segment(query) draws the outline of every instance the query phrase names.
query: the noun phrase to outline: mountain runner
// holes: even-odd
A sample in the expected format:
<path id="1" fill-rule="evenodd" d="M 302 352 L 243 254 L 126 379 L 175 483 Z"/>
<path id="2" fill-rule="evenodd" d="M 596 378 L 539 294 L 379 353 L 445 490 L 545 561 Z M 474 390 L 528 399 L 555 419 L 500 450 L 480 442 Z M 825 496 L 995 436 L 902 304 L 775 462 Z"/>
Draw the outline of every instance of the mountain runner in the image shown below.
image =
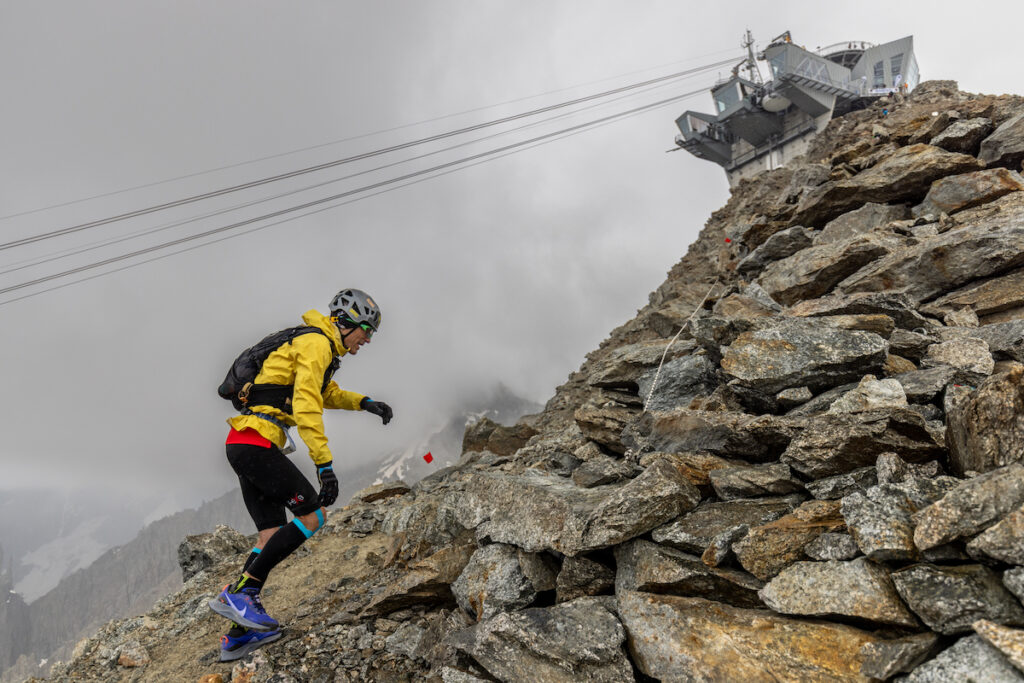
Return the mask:
<path id="1" fill-rule="evenodd" d="M 324 408 L 362 410 L 376 414 L 386 426 L 394 415 L 389 405 L 341 388 L 331 379 L 342 355 L 355 355 L 380 327 L 380 308 L 364 291 L 345 288 L 331 301 L 329 318 L 313 309 L 302 316 L 305 326 L 276 333 L 240 355 L 221 388 L 221 397 L 230 398 L 242 414 L 228 419 L 231 428 L 226 441 L 226 457 L 238 477 L 246 507 L 258 530 L 258 539 L 239 576 L 207 604 L 216 613 L 232 621 L 231 628 L 221 639 L 221 661 L 233 661 L 282 636 L 278 622 L 266 613 L 259 595 L 270 571 L 324 525 L 327 508 L 335 502 L 339 488 L 321 416 Z M 285 455 L 295 449 L 288 428 L 295 425 L 317 469 L 319 493 Z M 244 377 L 244 360 L 257 373 L 250 378 Z M 266 354 L 265 359 L 259 357 L 261 343 Z M 286 508 L 294 515 L 287 524 Z"/>

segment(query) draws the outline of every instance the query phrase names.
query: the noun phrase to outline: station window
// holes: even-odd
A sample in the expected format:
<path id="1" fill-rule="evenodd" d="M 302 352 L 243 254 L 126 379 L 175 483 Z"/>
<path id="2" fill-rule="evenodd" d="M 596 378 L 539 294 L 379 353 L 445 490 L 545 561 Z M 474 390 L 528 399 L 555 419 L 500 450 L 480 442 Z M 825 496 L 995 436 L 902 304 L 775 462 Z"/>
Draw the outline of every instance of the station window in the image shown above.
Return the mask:
<path id="1" fill-rule="evenodd" d="M 733 82 L 714 92 L 714 99 L 719 113 L 721 113 L 741 99 L 741 95 L 738 82 Z"/>
<path id="2" fill-rule="evenodd" d="M 896 77 L 904 75 L 902 66 L 903 60 L 903 53 L 900 53 L 891 57 L 890 62 L 890 70 L 894 87 L 896 86 Z"/>
<path id="3" fill-rule="evenodd" d="M 884 61 L 879 61 L 874 64 L 873 71 L 874 80 L 873 81 L 873 88 L 882 88 L 886 87 L 884 69 Z"/>

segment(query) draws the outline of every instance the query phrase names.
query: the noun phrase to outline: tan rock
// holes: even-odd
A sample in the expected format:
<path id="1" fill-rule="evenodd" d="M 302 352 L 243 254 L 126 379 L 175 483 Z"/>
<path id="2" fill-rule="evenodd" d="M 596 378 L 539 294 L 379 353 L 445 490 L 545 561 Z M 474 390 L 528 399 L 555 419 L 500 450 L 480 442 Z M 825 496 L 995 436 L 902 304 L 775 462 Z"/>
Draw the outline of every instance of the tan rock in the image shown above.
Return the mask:
<path id="1" fill-rule="evenodd" d="M 1018 670 L 1024 672 L 1024 630 L 1011 628 L 983 619 L 974 623 L 973 627 L 976 633 L 989 643 L 1000 650 Z"/>
<path id="2" fill-rule="evenodd" d="M 918 369 L 916 365 L 911 361 L 898 355 L 888 354 L 883 369 L 883 374 L 887 377 L 893 377 L 900 374 L 908 372 L 912 372 Z"/>
<path id="3" fill-rule="evenodd" d="M 973 392 L 966 393 L 947 409 L 947 441 L 950 452 L 950 464 L 954 473 L 962 475 L 966 471 L 986 472 L 994 468 L 1020 461 L 1024 456 L 1024 366 L 1015 364 L 1006 371 L 992 375 Z"/>
<path id="4" fill-rule="evenodd" d="M 977 283 L 972 283 L 937 299 L 921 308 L 922 313 L 941 318 L 946 312 L 969 306 L 981 318 L 983 323 L 996 322 L 987 317 L 1024 306 L 1024 269 L 1020 269 Z"/>
<path id="5" fill-rule="evenodd" d="M 628 635 L 627 644 L 637 666 L 643 673 L 661 680 L 774 682 L 778 681 L 819 680 L 868 681 L 860 674 L 862 646 L 880 640 L 875 635 L 849 626 L 797 620 L 778 616 L 766 611 L 737 608 L 702 599 L 626 591 L 618 595 L 618 611 Z"/>
<path id="6" fill-rule="evenodd" d="M 733 549 L 741 566 L 756 577 L 766 582 L 787 566 L 804 558 L 804 548 L 822 533 L 845 530 L 845 523 L 840 512 L 840 501 L 814 500 L 802 504 L 791 513 L 769 523 L 751 528 L 746 537 L 734 544 Z"/>

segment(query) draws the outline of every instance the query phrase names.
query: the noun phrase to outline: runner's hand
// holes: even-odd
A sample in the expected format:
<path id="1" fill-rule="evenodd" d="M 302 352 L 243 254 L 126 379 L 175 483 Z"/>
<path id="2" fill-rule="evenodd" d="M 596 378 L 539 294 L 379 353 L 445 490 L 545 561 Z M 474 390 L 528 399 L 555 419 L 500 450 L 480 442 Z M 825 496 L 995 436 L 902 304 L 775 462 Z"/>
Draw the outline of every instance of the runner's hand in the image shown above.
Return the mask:
<path id="1" fill-rule="evenodd" d="M 333 470 L 333 462 L 326 463 L 328 464 L 318 466 L 317 473 L 318 478 L 321 488 L 319 495 L 319 502 L 322 507 L 328 507 L 336 501 L 339 493 L 339 485 L 338 480 Z"/>
<path id="2" fill-rule="evenodd" d="M 390 406 L 383 402 L 379 402 L 367 397 L 361 400 L 360 407 L 364 410 L 370 412 L 381 417 L 384 425 L 387 425 L 393 417 L 393 412 Z"/>

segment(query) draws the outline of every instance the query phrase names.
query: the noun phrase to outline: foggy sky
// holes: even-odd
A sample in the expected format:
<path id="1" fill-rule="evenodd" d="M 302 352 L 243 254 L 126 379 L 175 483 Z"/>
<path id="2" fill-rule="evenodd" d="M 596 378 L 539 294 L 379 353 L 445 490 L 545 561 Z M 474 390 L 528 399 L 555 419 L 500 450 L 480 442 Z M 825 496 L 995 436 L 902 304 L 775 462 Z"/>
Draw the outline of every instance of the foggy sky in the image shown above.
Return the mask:
<path id="1" fill-rule="evenodd" d="M 340 287 L 365 288 L 383 307 L 382 329 L 370 345 L 342 362 L 338 384 L 392 404 L 397 417 L 386 429 L 371 414 L 331 411 L 324 421 L 337 466 L 366 461 L 425 433 L 455 409 L 501 381 L 526 398 L 544 402 L 612 328 L 632 317 L 728 194 L 722 169 L 673 148 L 674 118 L 685 109 L 712 110 L 708 95 L 446 176 L 0 307 L 3 437 L 0 447 L 0 487 L 87 486 L 119 495 L 129 489 L 190 503 L 226 490 L 234 483 L 221 446 L 231 409 L 213 393 L 236 353 L 270 331 L 295 324 L 310 307 L 323 311 Z M 1012 57 L 1022 13 L 1017 2 L 993 3 L 973 14 L 960 2 L 937 3 L 925 12 L 918 3 L 730 3 L 728 13 L 711 15 L 707 3 L 663 2 L 162 2 L 6 2 L 0 3 L 0 215 L 17 213 L 523 98 L 540 97 L 0 222 L 0 241 L 8 241 L 485 121 L 731 56 L 748 26 L 760 46 L 789 28 L 797 43 L 812 48 L 848 39 L 886 42 L 912 33 L 923 79 L 957 79 L 964 91 L 1024 93 L 1024 80 Z M 0 268 L 38 255 L 89 244 L 427 151 L 418 148 L 393 157 L 108 226 L 0 254 Z M 321 196 L 712 84 L 727 66 L 648 96 L 317 191 Z M 0 286 L 306 201 L 314 191 L 1 278 Z"/>

